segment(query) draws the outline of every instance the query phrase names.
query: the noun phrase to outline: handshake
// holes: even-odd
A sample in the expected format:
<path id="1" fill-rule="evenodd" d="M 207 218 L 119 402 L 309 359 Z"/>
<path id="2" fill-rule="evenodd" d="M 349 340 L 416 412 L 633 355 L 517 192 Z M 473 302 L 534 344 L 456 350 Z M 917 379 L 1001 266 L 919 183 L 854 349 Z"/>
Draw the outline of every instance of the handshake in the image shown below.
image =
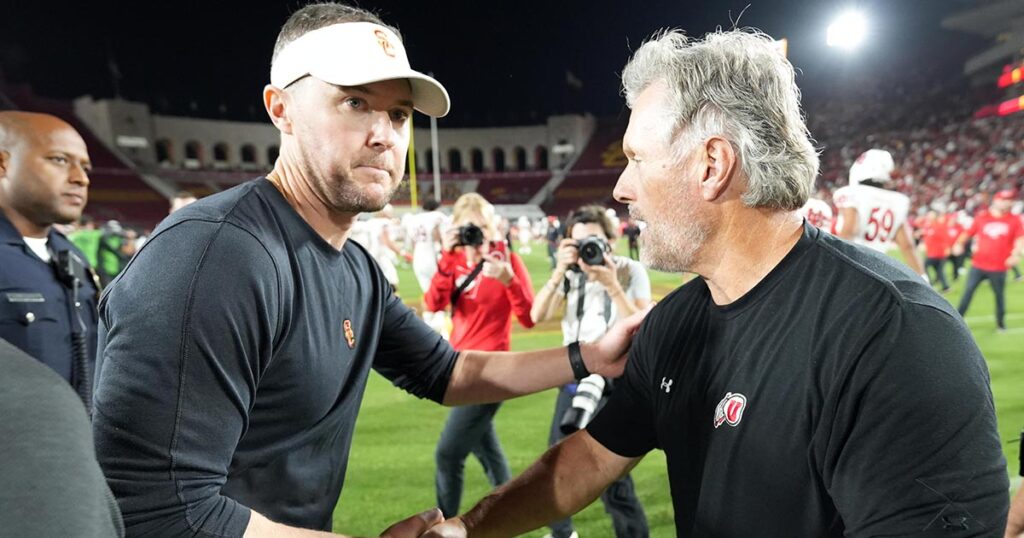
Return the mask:
<path id="1" fill-rule="evenodd" d="M 450 538 L 467 536 L 467 531 L 458 518 L 446 521 L 439 509 L 433 508 L 396 523 L 381 533 L 381 538 Z"/>

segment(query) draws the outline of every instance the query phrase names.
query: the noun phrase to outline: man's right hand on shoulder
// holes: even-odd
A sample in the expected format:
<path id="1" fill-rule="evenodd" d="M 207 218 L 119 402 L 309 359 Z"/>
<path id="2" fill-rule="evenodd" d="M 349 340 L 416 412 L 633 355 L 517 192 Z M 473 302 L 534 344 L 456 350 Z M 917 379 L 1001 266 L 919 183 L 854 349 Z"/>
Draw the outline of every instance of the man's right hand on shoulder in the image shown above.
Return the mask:
<path id="1" fill-rule="evenodd" d="M 645 308 L 615 323 L 609 331 L 593 344 L 583 344 L 589 349 L 583 353 L 587 369 L 592 373 L 614 378 L 622 375 L 633 337 L 639 329 L 645 317 L 654 308 L 654 302 Z"/>

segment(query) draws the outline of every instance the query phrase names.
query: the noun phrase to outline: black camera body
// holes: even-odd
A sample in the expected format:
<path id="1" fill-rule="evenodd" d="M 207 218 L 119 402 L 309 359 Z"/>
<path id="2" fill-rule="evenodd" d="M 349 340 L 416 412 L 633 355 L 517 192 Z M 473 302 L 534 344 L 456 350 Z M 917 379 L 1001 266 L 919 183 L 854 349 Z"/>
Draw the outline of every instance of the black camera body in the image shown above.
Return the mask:
<path id="1" fill-rule="evenodd" d="M 56 255 L 51 262 L 55 270 L 58 279 L 68 288 L 77 289 L 83 281 L 87 281 L 86 263 L 74 252 L 70 250 L 56 251 Z"/>
<path id="2" fill-rule="evenodd" d="M 466 224 L 468 225 L 461 226 L 457 229 L 458 239 L 456 246 L 470 246 L 475 247 L 483 245 L 484 239 L 483 230 L 474 224 Z"/>
<path id="3" fill-rule="evenodd" d="M 579 241 L 577 247 L 579 254 L 579 259 L 588 265 L 593 266 L 605 265 L 605 253 L 610 250 L 608 242 L 596 235 L 592 235 Z M 568 268 L 573 271 L 581 271 L 580 267 L 575 263 Z"/>

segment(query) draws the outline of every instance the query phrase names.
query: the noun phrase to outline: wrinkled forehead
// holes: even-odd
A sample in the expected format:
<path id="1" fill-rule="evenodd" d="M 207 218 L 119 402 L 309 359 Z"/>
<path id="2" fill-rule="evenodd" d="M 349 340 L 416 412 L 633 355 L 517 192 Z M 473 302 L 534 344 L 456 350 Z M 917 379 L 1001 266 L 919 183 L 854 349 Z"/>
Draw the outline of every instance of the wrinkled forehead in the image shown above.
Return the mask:
<path id="1" fill-rule="evenodd" d="M 624 149 L 635 151 L 639 148 L 655 145 L 669 146 L 676 128 L 674 115 L 670 102 L 670 94 L 663 82 L 655 82 L 650 85 L 639 94 L 632 107 L 626 132 L 623 139 Z"/>

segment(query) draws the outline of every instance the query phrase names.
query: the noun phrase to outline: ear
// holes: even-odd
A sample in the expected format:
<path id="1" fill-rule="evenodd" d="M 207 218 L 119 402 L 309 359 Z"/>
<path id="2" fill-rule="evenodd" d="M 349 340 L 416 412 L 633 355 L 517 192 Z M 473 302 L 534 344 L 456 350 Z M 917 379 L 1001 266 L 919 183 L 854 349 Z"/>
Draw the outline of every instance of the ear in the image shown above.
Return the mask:
<path id="1" fill-rule="evenodd" d="M 266 85 L 263 92 L 263 99 L 265 108 L 271 121 L 278 130 L 285 134 L 292 134 L 292 124 L 288 114 L 288 109 L 289 101 L 288 96 L 284 90 L 272 85 Z"/>
<path id="2" fill-rule="evenodd" d="M 713 136 L 704 141 L 703 145 L 699 147 L 701 161 L 699 164 L 703 169 L 700 191 L 705 201 L 714 201 L 720 199 L 726 192 L 733 178 L 737 164 L 736 153 L 731 143 L 719 136 Z"/>
<path id="3" fill-rule="evenodd" d="M 9 151 L 5 150 L 0 150 L 0 178 L 5 178 L 7 175 L 7 171 L 10 165 L 11 155 Z"/>

